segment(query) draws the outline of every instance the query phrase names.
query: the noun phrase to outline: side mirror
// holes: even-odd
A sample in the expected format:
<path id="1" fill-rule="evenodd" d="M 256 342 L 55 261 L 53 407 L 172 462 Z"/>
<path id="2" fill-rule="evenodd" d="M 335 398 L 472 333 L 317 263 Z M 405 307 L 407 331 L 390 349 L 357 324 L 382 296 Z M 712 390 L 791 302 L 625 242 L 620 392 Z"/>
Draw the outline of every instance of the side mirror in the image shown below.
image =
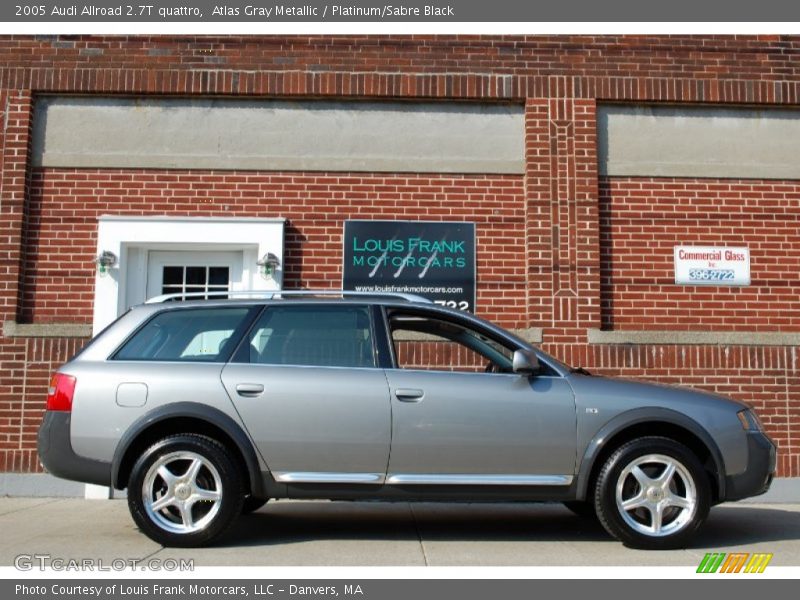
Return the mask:
<path id="1" fill-rule="evenodd" d="M 512 368 L 513 372 L 522 375 L 531 375 L 540 369 L 538 358 L 535 353 L 525 350 L 516 350 L 513 355 L 512 364 Z"/>

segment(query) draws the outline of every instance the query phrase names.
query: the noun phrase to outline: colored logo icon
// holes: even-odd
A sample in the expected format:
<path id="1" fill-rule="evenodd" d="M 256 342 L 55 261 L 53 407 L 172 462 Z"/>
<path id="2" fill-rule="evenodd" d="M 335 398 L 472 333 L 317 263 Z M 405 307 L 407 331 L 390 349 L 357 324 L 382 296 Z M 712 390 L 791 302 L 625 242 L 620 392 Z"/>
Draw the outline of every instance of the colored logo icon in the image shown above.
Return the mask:
<path id="1" fill-rule="evenodd" d="M 701 561 L 696 571 L 698 573 L 763 573 L 773 557 L 773 553 L 732 553 L 728 554 L 724 553 L 707 553 Z"/>

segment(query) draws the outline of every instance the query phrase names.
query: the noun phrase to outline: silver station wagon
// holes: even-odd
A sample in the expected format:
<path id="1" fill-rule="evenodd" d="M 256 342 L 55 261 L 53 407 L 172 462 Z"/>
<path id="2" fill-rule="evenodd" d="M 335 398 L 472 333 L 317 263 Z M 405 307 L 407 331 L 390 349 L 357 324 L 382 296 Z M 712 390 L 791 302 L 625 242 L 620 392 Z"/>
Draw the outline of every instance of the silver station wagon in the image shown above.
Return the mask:
<path id="1" fill-rule="evenodd" d="M 129 310 L 54 374 L 39 435 L 39 452 L 43 465 L 55 476 L 125 489 L 132 518 L 145 534 L 165 546 L 198 546 L 221 537 L 240 514 L 256 510 L 269 499 L 286 498 L 409 501 L 559 501 L 579 514 L 596 516 L 611 535 L 632 547 L 656 549 L 684 546 L 706 518 L 711 505 L 764 493 L 775 471 L 775 448 L 752 409 L 743 403 L 705 392 L 595 376 L 569 367 L 490 322 L 407 295 L 283 291 L 279 293 L 235 293 L 221 299 L 158 298 Z"/>

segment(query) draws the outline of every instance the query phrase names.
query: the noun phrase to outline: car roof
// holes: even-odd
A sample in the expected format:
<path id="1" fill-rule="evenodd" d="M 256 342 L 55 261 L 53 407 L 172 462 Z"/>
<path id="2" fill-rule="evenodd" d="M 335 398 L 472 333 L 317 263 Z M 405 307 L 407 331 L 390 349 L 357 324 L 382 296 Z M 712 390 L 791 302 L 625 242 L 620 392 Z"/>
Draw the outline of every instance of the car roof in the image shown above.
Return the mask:
<path id="1" fill-rule="evenodd" d="M 394 302 L 407 303 L 434 304 L 428 298 L 411 294 L 387 292 L 365 292 L 341 290 L 304 290 L 276 290 L 272 291 L 258 290 L 240 290 L 161 295 L 147 300 L 144 304 L 165 304 L 169 302 L 179 300 L 182 305 L 200 304 L 207 306 L 214 304 L 229 304 L 242 301 L 252 304 L 268 303 L 273 301 L 286 302 L 313 300 L 343 302 L 356 300 L 360 303 L 383 304 Z M 217 294 L 221 298 L 212 298 Z"/>
<path id="2" fill-rule="evenodd" d="M 367 297 L 349 298 L 336 298 L 303 296 L 296 298 L 273 298 L 269 299 L 257 298 L 206 299 L 178 301 L 166 301 L 158 304 L 150 303 L 141 304 L 135 307 L 139 309 L 145 308 L 155 311 L 167 309 L 204 308 L 227 306 L 249 306 L 305 304 L 347 304 L 374 305 L 398 307 L 444 308 L 433 303 L 423 303 L 407 302 L 383 298 Z"/>

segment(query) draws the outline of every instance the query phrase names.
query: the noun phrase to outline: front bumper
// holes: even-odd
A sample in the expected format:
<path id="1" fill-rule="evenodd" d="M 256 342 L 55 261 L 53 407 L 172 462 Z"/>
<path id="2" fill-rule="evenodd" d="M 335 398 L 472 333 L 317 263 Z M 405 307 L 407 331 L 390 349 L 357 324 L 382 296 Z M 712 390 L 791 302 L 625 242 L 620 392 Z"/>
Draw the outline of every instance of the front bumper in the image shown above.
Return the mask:
<path id="1" fill-rule="evenodd" d="M 776 468 L 776 446 L 768 436 L 761 432 L 747 432 L 748 458 L 747 469 L 741 474 L 726 477 L 725 500 L 733 501 L 762 494 L 768 490 L 774 477 Z"/>
<path id="2" fill-rule="evenodd" d="M 46 411 L 38 433 L 38 452 L 42 464 L 50 474 L 60 478 L 101 485 L 109 486 L 111 481 L 111 463 L 86 458 L 75 454 L 71 446 L 70 433 L 71 413 L 62 411 Z"/>

